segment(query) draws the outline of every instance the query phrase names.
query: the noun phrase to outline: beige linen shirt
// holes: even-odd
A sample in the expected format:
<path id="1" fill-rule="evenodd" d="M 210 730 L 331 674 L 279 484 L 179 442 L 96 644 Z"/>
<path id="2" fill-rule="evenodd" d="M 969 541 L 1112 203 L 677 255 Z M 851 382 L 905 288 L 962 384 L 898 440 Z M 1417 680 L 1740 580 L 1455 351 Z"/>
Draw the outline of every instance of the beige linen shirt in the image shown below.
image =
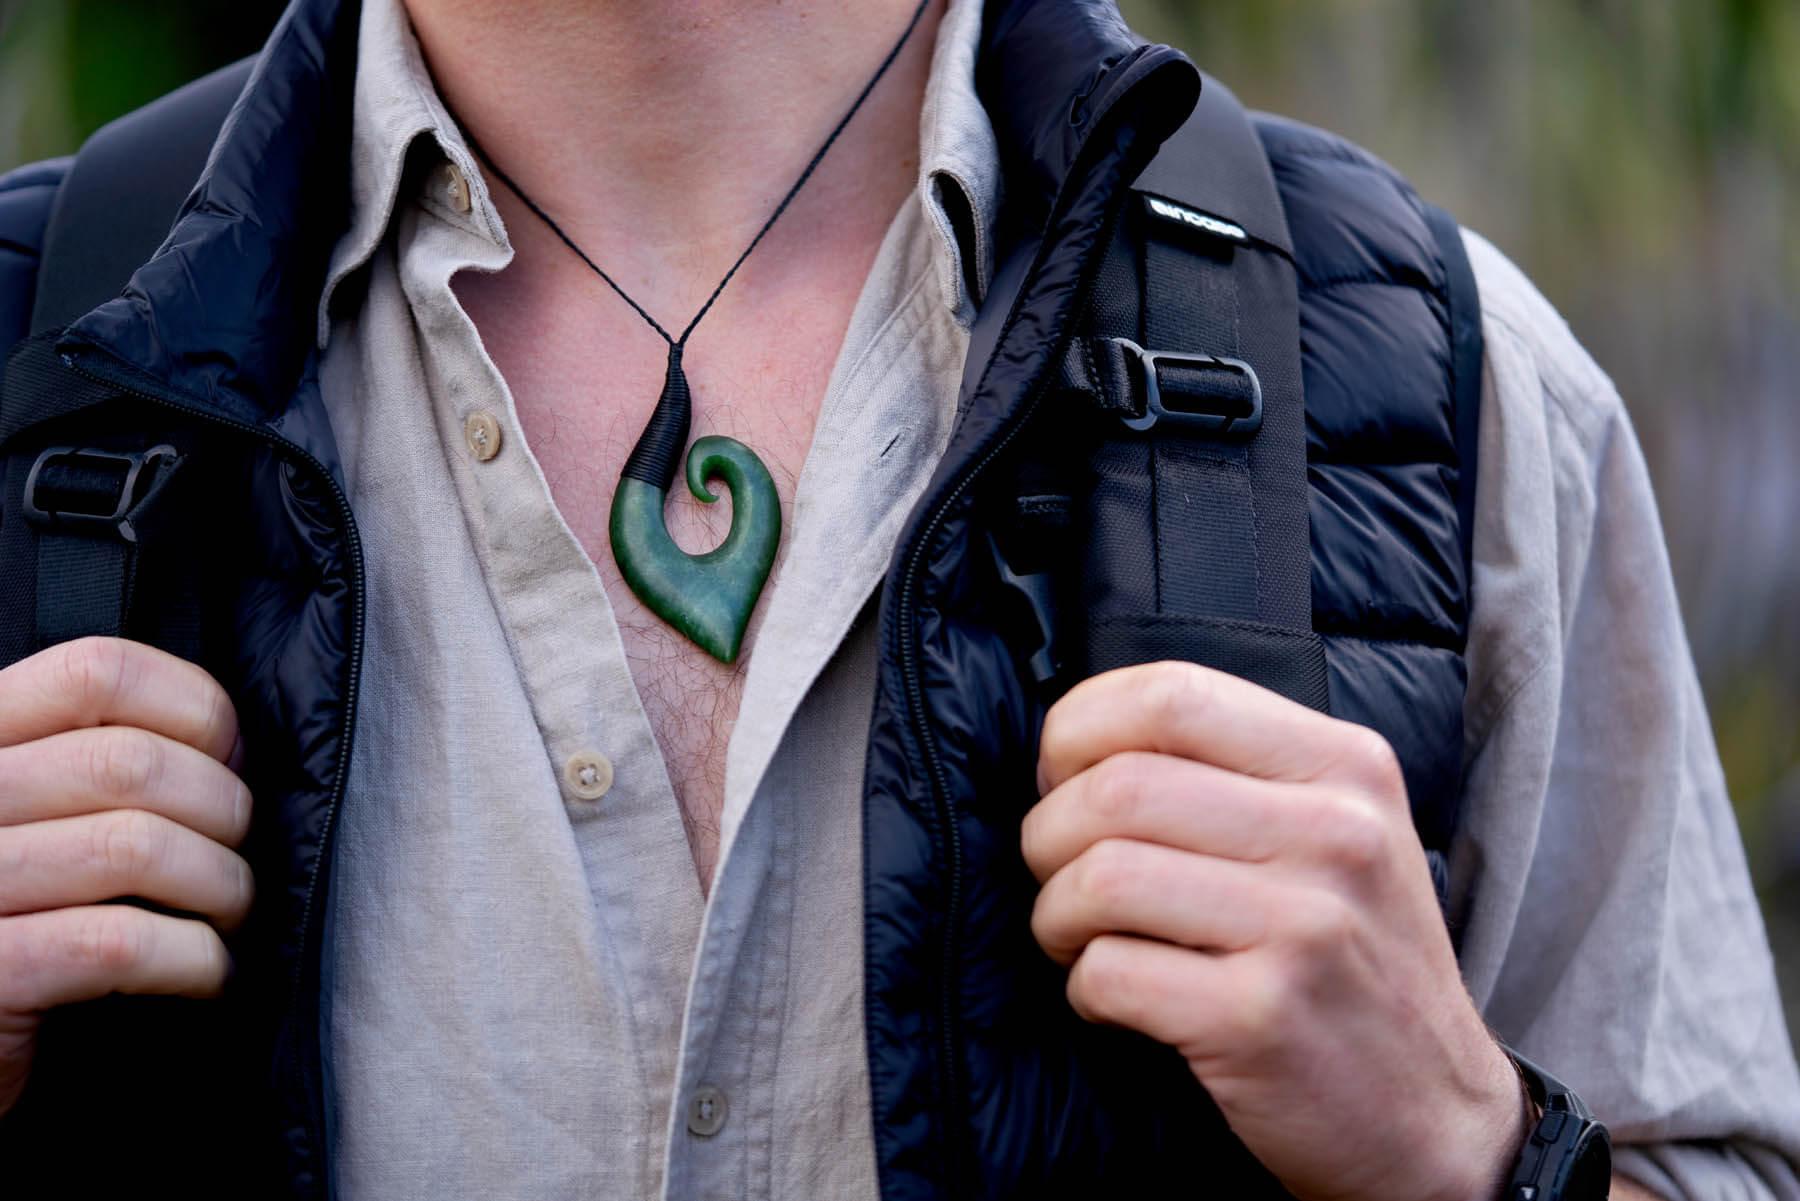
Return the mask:
<path id="1" fill-rule="evenodd" d="M 876 659 L 870 604 L 907 515 L 948 441 L 976 296 L 989 271 L 999 172 L 993 134 L 973 88 L 980 0 L 952 0 L 941 26 L 921 121 L 920 185 L 895 217 L 853 313 L 803 469 L 728 751 L 720 862 L 710 899 L 700 892 L 669 777 L 635 690 L 601 579 L 557 511 L 499 374 L 450 286 L 457 271 L 501 271 L 513 253 L 480 171 L 438 99 L 398 0 L 365 0 L 355 90 L 351 223 L 333 257 L 320 319 L 321 382 L 368 561 L 368 622 L 355 755 L 337 837 L 325 997 L 335 1190 L 348 1201 L 475 1197 L 873 1200 L 877 1194 L 862 1011 L 861 781 Z M 1469 671 L 1466 820 L 1453 856 L 1453 902 L 1469 989 L 1494 1027 L 1574 1083 L 1624 1138 L 1655 1145 L 1625 1157 L 1628 1169 L 1677 1196 L 1799 1198 L 1800 1096 L 1758 916 L 1678 617 L 1643 465 L 1618 397 L 1543 301 L 1492 247 L 1470 238 L 1489 335 Z M 939 199 L 958 187 L 975 217 L 974 239 L 962 246 Z M 356 303 L 331 307 L 331 294 L 360 271 Z"/>

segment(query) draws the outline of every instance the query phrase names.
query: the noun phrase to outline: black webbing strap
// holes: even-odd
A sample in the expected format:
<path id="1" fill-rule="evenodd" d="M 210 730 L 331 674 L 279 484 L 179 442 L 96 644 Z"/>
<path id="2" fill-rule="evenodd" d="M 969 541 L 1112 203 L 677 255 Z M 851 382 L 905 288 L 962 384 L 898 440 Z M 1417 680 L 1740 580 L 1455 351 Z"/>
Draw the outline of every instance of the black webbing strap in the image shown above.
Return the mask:
<path id="1" fill-rule="evenodd" d="M 0 666 L 53 644 L 89 635 L 140 636 L 178 654 L 197 645 L 197 618 L 186 589 L 194 558 L 192 548 L 165 529 L 178 516 L 169 498 L 189 455 L 170 444 L 125 431 L 91 432 L 109 423 L 95 418 L 101 406 L 120 402 L 117 390 L 69 370 L 55 351 L 53 333 L 27 339 L 10 355 L 0 387 L 0 448 L 4 448 L 0 530 Z M 148 615 L 143 610 L 145 543 L 154 543 Z"/>
<path id="2" fill-rule="evenodd" d="M 83 146 L 52 204 L 30 322 L 35 336 L 14 349 L 0 383 L 0 516 L 0 665 L 51 644 L 87 635 L 131 633 L 133 601 L 140 597 L 144 546 L 180 457 L 167 448 L 102 437 L 91 444 L 75 417 L 117 394 L 65 368 L 52 345 L 59 330 L 120 293 L 138 267 L 154 255 L 180 212 L 251 69 L 249 59 L 213 73 L 101 129 Z M 168 558 L 167 570 L 157 570 L 156 642 L 180 654 L 196 641 L 193 605 L 178 599 L 185 548 L 160 547 L 151 558 Z"/>
<path id="3" fill-rule="evenodd" d="M 1323 645 L 1311 628 L 1311 562 L 1297 288 L 1286 223 L 1266 155 L 1249 119 L 1228 90 L 1208 77 L 1194 115 L 1140 178 L 1140 305 L 1134 331 L 1119 304 L 1096 303 L 1096 331 L 1072 345 L 1063 367 L 1064 387 L 1110 418 L 1112 433 L 1091 457 L 1088 666 L 1090 673 L 1156 658 L 1185 658 L 1237 674 L 1322 710 L 1329 705 Z"/>
<path id="4" fill-rule="evenodd" d="M 35 643 L 41 648 L 91 635 L 122 636 L 134 575 L 134 547 L 94 539 L 52 534 L 40 537 L 38 551 Z"/>
<path id="5" fill-rule="evenodd" d="M 27 477 L 21 508 L 25 520 L 37 527 L 36 640 L 41 647 L 89 635 L 123 636 L 135 582 L 140 538 L 138 526 L 183 462 L 173 447 L 164 445 L 141 452 L 113 452 L 71 447 L 51 447 L 40 453 Z"/>
<path id="6" fill-rule="evenodd" d="M 0 604 L 0 667 L 42 649 L 38 581 L 68 565 L 52 552 L 49 565 L 40 564 L 43 525 L 26 517 L 27 502 L 44 472 L 37 469 L 45 441 L 56 438 L 56 431 L 75 428 L 70 419 L 106 399 L 103 392 L 65 369 L 57 358 L 50 335 L 40 335 L 16 345 L 0 378 L 0 473 Z M 57 505 L 55 487 L 64 469 L 73 465 L 65 462 L 51 465 L 49 503 Z M 77 575 L 91 579 L 96 573 L 76 563 Z"/>
<path id="7" fill-rule="evenodd" d="M 1209 437 L 1159 423 L 1149 431 L 1156 503 L 1154 516 L 1160 578 L 1159 612 L 1251 622 L 1259 619 L 1260 550 L 1257 535 L 1258 506 L 1251 485 L 1251 443 L 1232 437 Z M 1145 337 L 1153 348 L 1176 347 L 1240 359 L 1240 295 L 1234 272 L 1236 249 L 1178 247 L 1153 225 L 1148 231 L 1144 257 Z"/>

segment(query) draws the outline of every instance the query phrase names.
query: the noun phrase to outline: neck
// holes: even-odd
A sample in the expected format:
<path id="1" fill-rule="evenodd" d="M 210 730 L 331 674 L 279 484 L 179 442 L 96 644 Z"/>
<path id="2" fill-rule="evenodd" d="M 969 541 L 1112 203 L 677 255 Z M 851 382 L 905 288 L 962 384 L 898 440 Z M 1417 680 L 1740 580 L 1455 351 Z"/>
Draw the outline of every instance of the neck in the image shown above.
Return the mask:
<path id="1" fill-rule="evenodd" d="M 626 272 L 717 277 L 769 213 L 899 37 L 918 0 L 874 0 L 822 4 L 748 0 L 404 0 L 432 74 L 446 103 L 485 151 L 590 251 Z M 803 206 L 820 213 L 881 201 L 884 221 L 916 175 L 919 113 L 942 0 L 934 0 L 900 55 L 782 222 L 804 226 Z M 509 225 L 520 208 L 496 186 Z"/>

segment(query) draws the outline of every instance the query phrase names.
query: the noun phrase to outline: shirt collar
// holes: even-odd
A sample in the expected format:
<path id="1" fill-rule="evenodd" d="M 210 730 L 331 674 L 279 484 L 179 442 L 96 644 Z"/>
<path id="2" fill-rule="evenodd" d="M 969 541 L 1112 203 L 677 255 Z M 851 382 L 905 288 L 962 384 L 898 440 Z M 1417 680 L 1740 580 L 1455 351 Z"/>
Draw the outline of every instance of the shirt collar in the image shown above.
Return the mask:
<path id="1" fill-rule="evenodd" d="M 970 325 L 991 278 L 994 257 L 993 236 L 999 205 L 1001 170 L 997 137 L 976 89 L 976 66 L 983 24 L 982 0 L 951 0 L 939 25 L 938 38 L 921 114 L 921 168 L 919 192 L 936 239 L 935 260 L 945 303 L 963 326 Z"/>
<path id="2" fill-rule="evenodd" d="M 318 345 L 325 346 L 330 332 L 330 304 L 340 284 L 370 261 L 393 222 L 398 199 L 421 139 L 436 159 L 454 166 L 469 189 L 469 223 L 503 247 L 509 243 L 476 160 L 437 93 L 401 0 L 365 0 L 361 11 L 353 102 L 349 226 L 334 248 L 318 310 Z M 993 269 L 993 229 L 998 208 L 1000 173 L 998 142 L 975 88 L 975 70 L 982 25 L 982 0 L 950 0 L 939 30 L 921 114 L 920 171 L 917 193 L 934 236 L 933 265 L 947 310 L 964 326 L 971 324 Z"/>
<path id="3" fill-rule="evenodd" d="M 422 141 L 436 161 L 454 165 L 470 192 L 470 219 L 500 245 L 507 245 L 506 235 L 474 158 L 436 90 L 401 0 L 366 0 L 361 9 L 353 99 L 350 174 L 351 213 L 349 226 L 334 247 L 318 309 L 318 340 L 322 349 L 330 336 L 330 304 L 340 284 L 370 261 L 394 220 L 400 190 L 409 178 L 409 164 L 418 162 L 413 148 Z"/>

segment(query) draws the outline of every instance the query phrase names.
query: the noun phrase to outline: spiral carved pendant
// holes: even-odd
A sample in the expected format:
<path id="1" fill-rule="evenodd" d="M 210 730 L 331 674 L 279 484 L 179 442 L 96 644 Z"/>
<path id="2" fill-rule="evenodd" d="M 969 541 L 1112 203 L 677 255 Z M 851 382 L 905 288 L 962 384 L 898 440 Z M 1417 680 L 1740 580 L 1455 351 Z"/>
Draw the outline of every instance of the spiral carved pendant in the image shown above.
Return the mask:
<path id="1" fill-rule="evenodd" d="M 678 343 L 671 347 L 668 376 L 660 400 L 621 477 L 610 511 L 609 534 L 614 558 L 633 593 L 658 616 L 720 661 L 734 663 L 750 618 L 774 562 L 781 531 L 780 501 L 768 469 L 748 446 L 730 437 L 710 436 L 698 439 L 686 456 L 684 473 L 690 492 L 705 504 L 717 501 L 710 483 L 721 479 L 732 499 L 732 524 L 723 542 L 711 551 L 692 556 L 675 544 L 667 529 L 665 504 L 690 423 L 691 406 Z"/>

